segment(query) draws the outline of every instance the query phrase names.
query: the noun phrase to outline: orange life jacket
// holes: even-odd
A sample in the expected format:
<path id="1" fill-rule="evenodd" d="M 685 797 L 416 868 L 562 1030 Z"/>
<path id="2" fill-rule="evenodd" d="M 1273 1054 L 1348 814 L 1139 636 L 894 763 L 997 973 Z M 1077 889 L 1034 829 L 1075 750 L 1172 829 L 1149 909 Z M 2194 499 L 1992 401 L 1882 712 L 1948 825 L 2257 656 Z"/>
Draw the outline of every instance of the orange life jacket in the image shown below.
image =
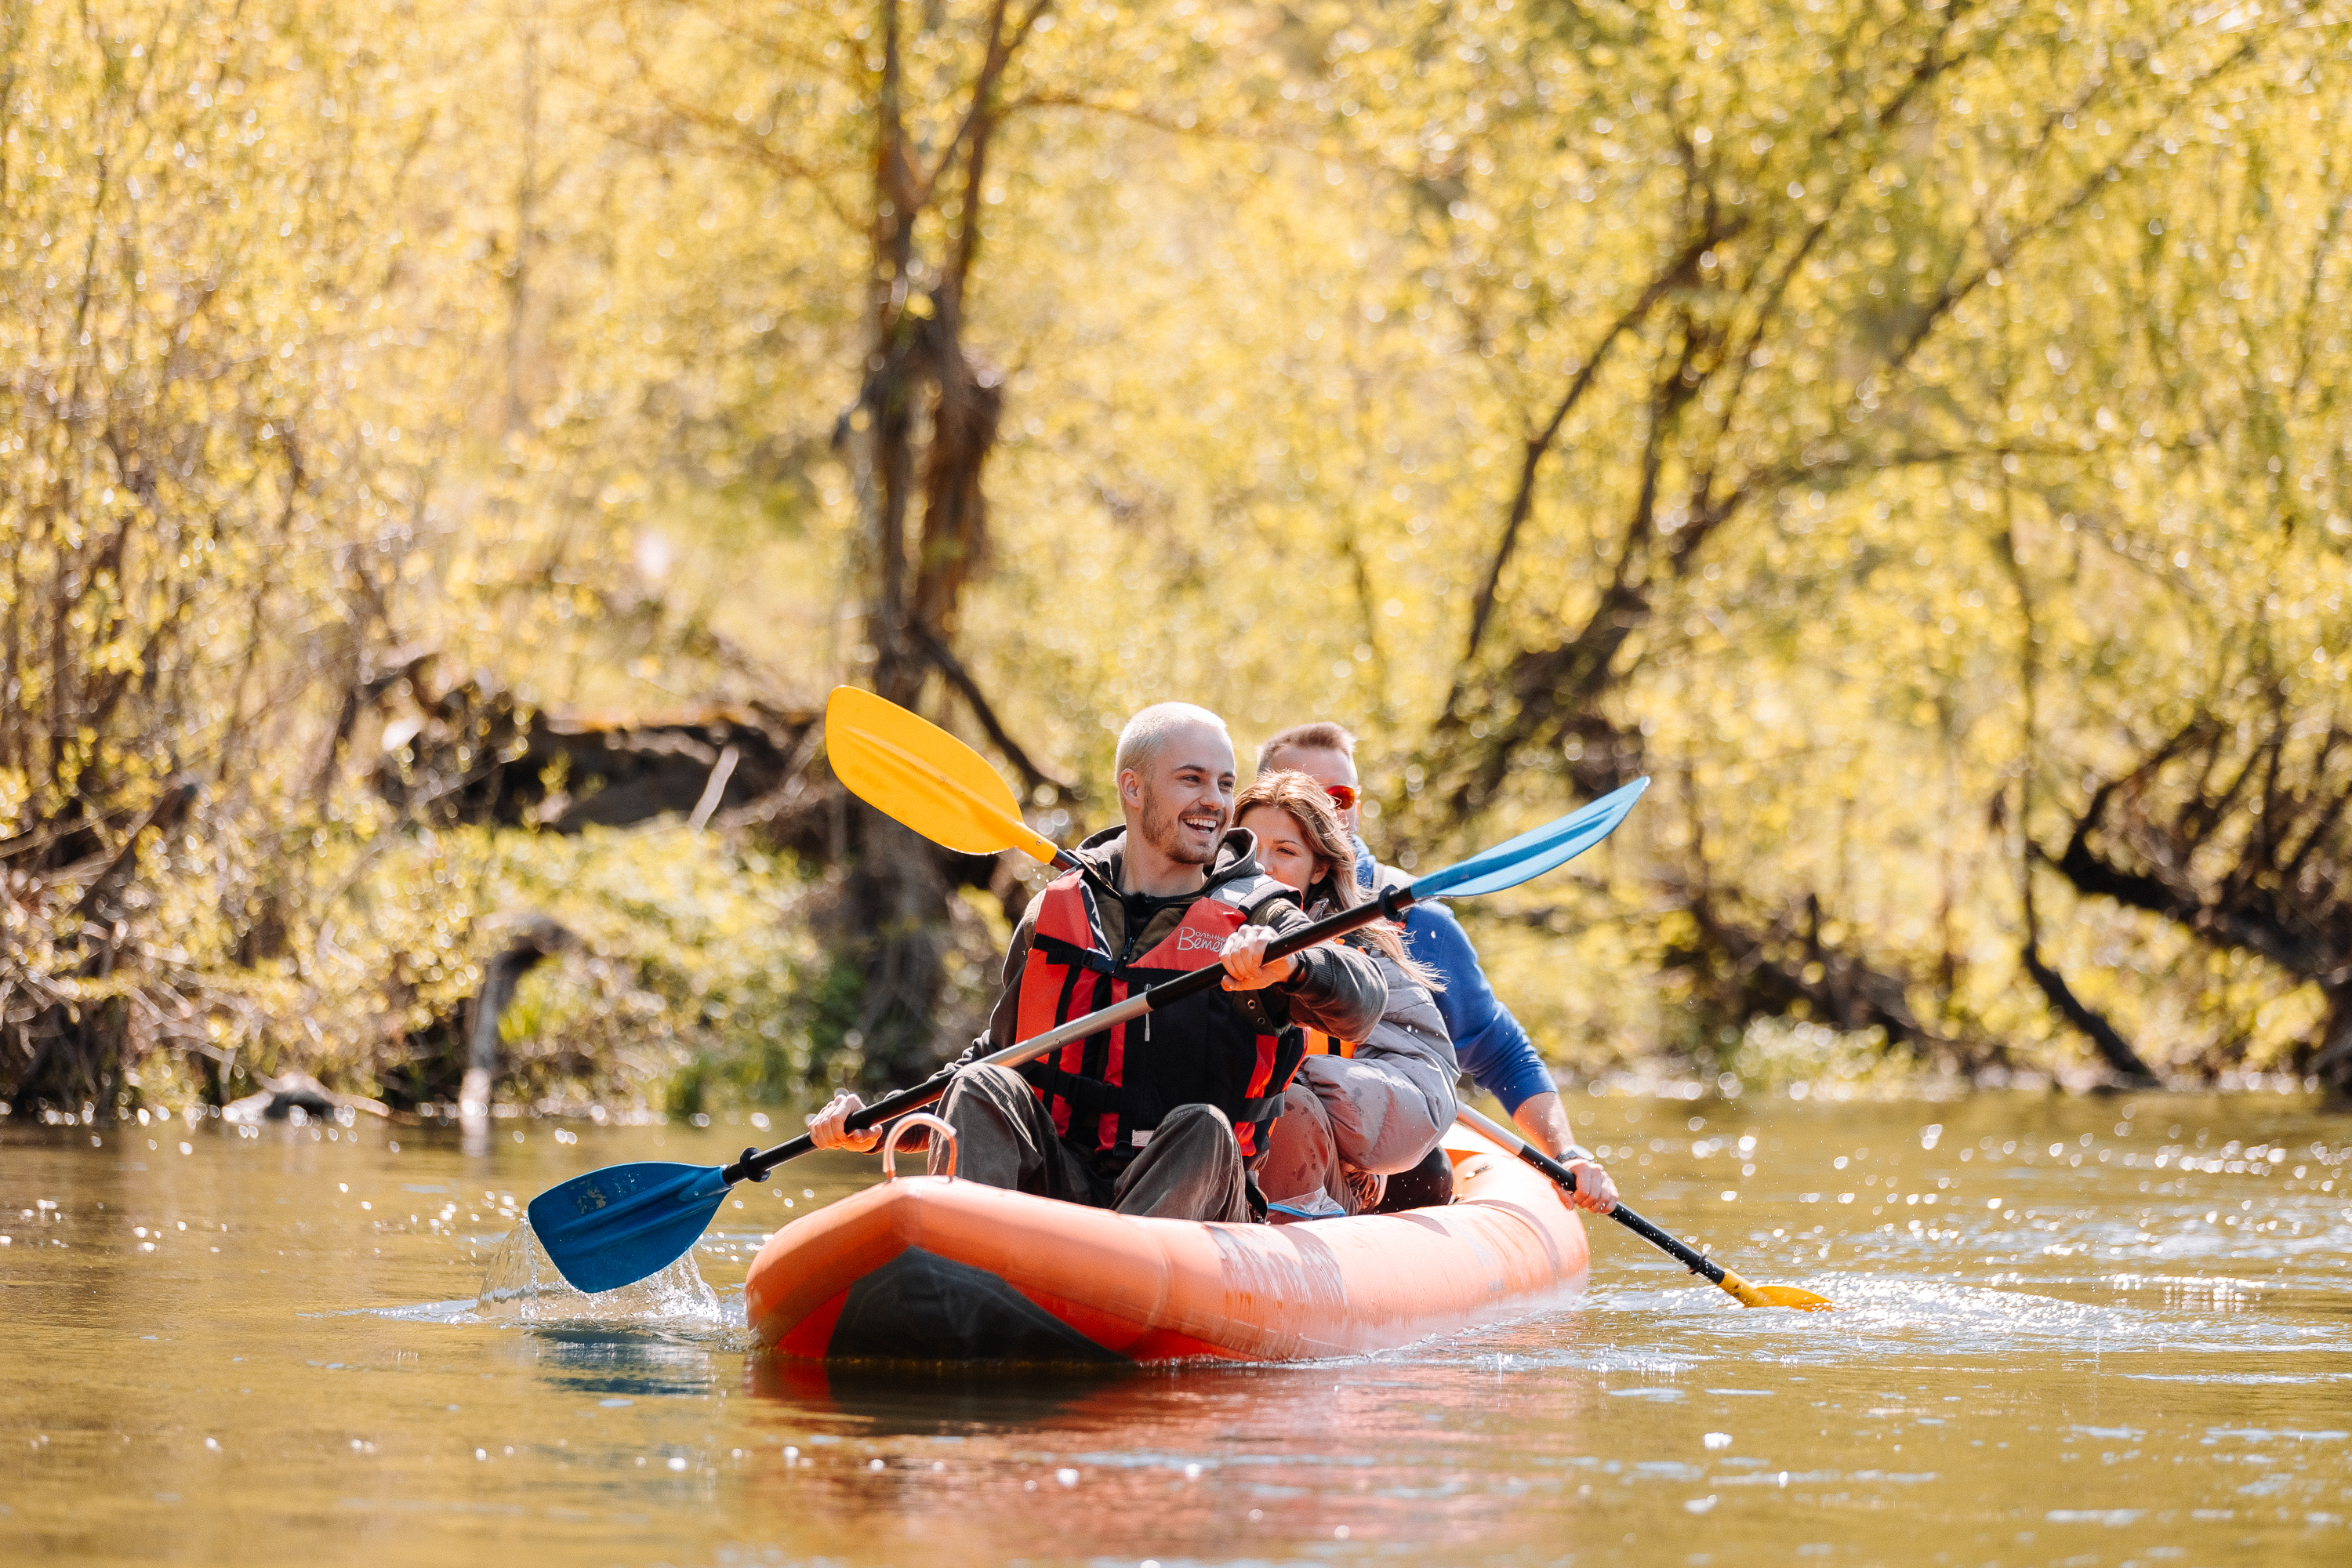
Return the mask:
<path id="1" fill-rule="evenodd" d="M 1306 1045 L 1306 1056 L 1335 1055 L 1344 1058 L 1352 1058 L 1358 1047 L 1358 1042 L 1339 1040 L 1322 1031 L 1308 1029 L 1304 1031 Z"/>
<path id="2" fill-rule="evenodd" d="M 1023 1067 L 1065 1139 L 1093 1155 L 1098 1169 L 1121 1169 L 1145 1143 L 1166 1114 L 1186 1103 L 1212 1103 L 1226 1113 L 1245 1160 L 1262 1152 L 1285 1090 L 1305 1051 L 1304 1033 L 1296 1025 L 1267 1034 L 1244 1012 L 1234 993 L 1213 989 L 1063 1047 L 1055 1057 Z M 1193 901 L 1174 931 L 1129 963 L 1118 963 L 1104 934 L 1094 887 L 1076 871 L 1054 881 L 1044 892 L 1019 986 L 1016 1015 L 1019 1037 L 1027 1038 L 1125 999 L 1150 985 L 1218 963 L 1224 942 L 1279 885 L 1264 877 L 1236 878 L 1210 889 Z"/>

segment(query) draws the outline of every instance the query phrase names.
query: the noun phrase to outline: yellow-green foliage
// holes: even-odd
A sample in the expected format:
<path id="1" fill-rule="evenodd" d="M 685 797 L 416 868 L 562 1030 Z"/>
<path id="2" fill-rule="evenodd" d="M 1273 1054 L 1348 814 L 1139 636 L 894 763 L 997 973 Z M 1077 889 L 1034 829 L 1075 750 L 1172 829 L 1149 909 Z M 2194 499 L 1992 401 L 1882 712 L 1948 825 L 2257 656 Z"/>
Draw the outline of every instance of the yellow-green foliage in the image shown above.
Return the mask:
<path id="1" fill-rule="evenodd" d="M 804 994 L 814 952 L 806 910 L 812 894 L 789 862 L 676 824 L 634 831 L 593 829 L 576 837 L 478 828 L 438 832 L 373 859 L 352 882 L 333 939 L 337 967 L 354 983 L 401 971 L 415 975 L 415 994 L 397 1020 L 410 1031 L 425 1030 L 479 986 L 481 963 L 520 919 L 552 918 L 578 939 L 579 947 L 549 958 L 525 975 L 501 1024 L 503 1053 L 521 1100 L 574 1085 L 592 1093 L 647 1094 L 694 1063 L 726 1063 L 721 1078 L 731 1091 L 768 1104 L 798 1091 L 808 1072 Z"/>
<path id="2" fill-rule="evenodd" d="M 1059 776 L 1101 783 L 1118 723 L 1140 702 L 1181 696 L 1227 712 L 1245 747 L 1286 721 L 1337 717 L 1364 734 L 1375 843 L 1442 858 L 1566 808 L 1575 736 L 1538 735 L 1471 822 L 1433 801 L 1456 757 L 1429 737 L 1457 682 L 1516 701 L 1512 657 L 1573 635 L 1629 569 L 1649 584 L 1599 700 L 1661 782 L 1608 853 L 1465 917 L 1547 1047 L 1594 1071 L 1669 1050 L 1704 1068 L 1750 1058 L 1752 1040 L 1703 1032 L 1663 959 L 1692 878 L 1775 918 L 1815 895 L 1835 941 L 1919 981 L 1910 1004 L 1930 1025 L 2058 1063 L 2075 1051 L 2017 967 L 2027 837 L 2053 847 L 2087 794 L 2200 706 L 2248 713 L 2272 693 L 2321 722 L 2346 693 L 2347 286 L 2346 8 L 2064 0 L 1684 0 L 1618 5 L 1077 0 L 1038 12 L 1005 75 L 963 333 L 1007 390 L 987 486 L 991 554 L 953 628 L 961 655 L 1024 745 Z M 792 866 L 675 829 L 559 840 L 392 821 L 368 791 L 383 717 L 359 696 L 421 649 L 545 705 L 650 713 L 709 697 L 805 704 L 872 671 L 873 477 L 835 447 L 868 367 L 867 300 L 926 286 L 877 268 L 873 137 L 885 20 L 899 23 L 913 137 L 938 141 L 1003 7 L 984 0 L 535 0 L 488 9 L 431 0 L 22 1 L 0 16 L 1 835 L 85 826 L 110 850 L 175 773 L 205 785 L 191 822 L 149 856 L 143 957 L 105 983 L 218 1043 L 373 1076 L 473 984 L 501 914 L 542 910 L 587 940 L 528 979 L 509 1028 L 534 1091 L 679 1083 L 764 1096 L 814 1070 L 803 1031 L 837 1004 Z M 2044 950 L 2159 1063 L 2268 1062 L 2310 1028 L 2315 997 L 2253 958 L 2216 960 L 2155 921 L 2074 898 L 2042 875 Z M 9 884 L 5 972 L 78 996 L 64 923 L 89 867 Z M 1531 449 L 1541 455 L 1479 650 L 1465 661 L 1471 618 Z M 1738 481 L 1740 503 L 1670 566 L 1706 484 Z M 960 915 L 965 991 L 985 990 L 978 905 Z"/>
<path id="3" fill-rule="evenodd" d="M 531 918 L 553 919 L 578 941 L 526 973 L 501 1024 L 502 1099 L 576 1100 L 580 1094 L 657 1104 L 682 1072 L 722 1100 L 773 1103 L 799 1093 L 810 1073 L 807 1037 L 815 950 L 807 908 L 820 895 L 787 860 L 674 823 L 631 831 L 592 829 L 577 837 L 478 827 L 320 840 L 303 862 L 312 875 L 282 956 L 246 972 L 241 992 L 257 1004 L 220 1043 L 243 1045 L 257 1069 L 328 1064 L 346 1089 L 374 1094 L 436 1031 L 446 1031 L 462 1065 L 465 1002 L 480 988 L 483 966 Z M 215 981 L 234 970 L 216 956 L 198 969 Z"/>

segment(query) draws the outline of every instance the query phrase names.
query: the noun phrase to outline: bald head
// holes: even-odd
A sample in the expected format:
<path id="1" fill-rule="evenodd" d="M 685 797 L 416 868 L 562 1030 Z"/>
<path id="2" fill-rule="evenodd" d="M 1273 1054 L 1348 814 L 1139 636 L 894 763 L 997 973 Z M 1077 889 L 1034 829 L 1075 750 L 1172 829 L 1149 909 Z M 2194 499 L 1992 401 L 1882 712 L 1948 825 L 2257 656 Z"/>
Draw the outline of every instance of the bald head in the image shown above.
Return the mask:
<path id="1" fill-rule="evenodd" d="M 1234 751 L 1223 720 L 1208 710 L 1186 703 L 1163 703 L 1140 710 L 1122 731 L 1115 756 L 1116 780 L 1128 830 L 1128 872 L 1132 890 L 1163 893 L 1188 891 L 1199 885 L 1202 868 L 1213 863 L 1230 818 L 1235 781 Z"/>
<path id="2" fill-rule="evenodd" d="M 1173 738 L 1189 729 L 1203 729 L 1223 741 L 1229 762 L 1232 755 L 1230 737 L 1223 718 L 1208 709 L 1186 702 L 1164 702 L 1145 708 L 1133 715 L 1120 732 L 1114 757 L 1115 774 L 1135 770 L 1148 773 Z"/>

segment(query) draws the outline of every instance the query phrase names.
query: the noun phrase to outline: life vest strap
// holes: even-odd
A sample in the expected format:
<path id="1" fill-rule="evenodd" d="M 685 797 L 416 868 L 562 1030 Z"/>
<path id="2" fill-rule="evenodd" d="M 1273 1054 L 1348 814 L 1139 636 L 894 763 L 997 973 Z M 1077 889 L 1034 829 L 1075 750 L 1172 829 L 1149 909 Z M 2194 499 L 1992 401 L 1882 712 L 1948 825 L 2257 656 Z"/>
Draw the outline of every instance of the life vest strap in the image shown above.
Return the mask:
<path id="1" fill-rule="evenodd" d="M 1031 1080 L 1042 1094 L 1067 1100 L 1078 1116 L 1119 1115 L 1125 1101 L 1124 1087 L 1068 1071 L 1049 1063 L 1031 1063 L 1027 1068 Z"/>
<path id="2" fill-rule="evenodd" d="M 1278 1113 L 1284 1098 L 1284 1092 L 1276 1092 L 1271 1095 L 1242 1101 L 1242 1114 L 1234 1120 L 1237 1131 L 1268 1120 Z"/>
<path id="3" fill-rule="evenodd" d="M 1118 972 L 1115 959 L 1108 953 L 1071 942 L 1042 931 L 1032 931 L 1032 951 L 1042 950 L 1052 962 L 1082 967 L 1097 973 L 1111 974 Z"/>
<path id="4" fill-rule="evenodd" d="M 1334 1056 L 1343 1058 L 1353 1058 L 1358 1042 L 1339 1040 L 1322 1031 L 1310 1028 L 1305 1031 L 1306 1054 L 1309 1056 Z"/>
<path id="5" fill-rule="evenodd" d="M 1077 945 L 1043 932 L 1034 932 L 1032 941 L 1033 952 L 1041 952 L 1051 962 L 1111 976 L 1127 982 L 1137 991 L 1168 981 L 1181 978 L 1194 971 L 1178 968 L 1133 964 L 1120 966 L 1109 953 Z"/>
<path id="6" fill-rule="evenodd" d="M 1042 1093 L 1066 1099 L 1079 1116 L 1119 1115 L 1123 1110 L 1126 1092 L 1125 1088 L 1047 1065 L 1030 1064 L 1031 1080 Z M 1278 1112 L 1284 1095 L 1280 1092 L 1242 1100 L 1237 1107 L 1239 1114 L 1232 1118 L 1239 1127 L 1266 1120 Z"/>

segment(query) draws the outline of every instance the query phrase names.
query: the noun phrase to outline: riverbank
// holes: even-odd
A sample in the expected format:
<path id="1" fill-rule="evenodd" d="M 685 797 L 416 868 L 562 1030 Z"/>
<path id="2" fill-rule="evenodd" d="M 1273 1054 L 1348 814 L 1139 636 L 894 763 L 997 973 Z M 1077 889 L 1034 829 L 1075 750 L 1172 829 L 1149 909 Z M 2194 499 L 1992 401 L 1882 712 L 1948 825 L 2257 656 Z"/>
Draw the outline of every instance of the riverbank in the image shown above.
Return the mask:
<path id="1" fill-rule="evenodd" d="M 187 874 L 183 854 L 153 842 L 118 893 L 131 901 L 100 974 L 68 933 L 101 868 L 44 883 L 12 878 L 0 973 L 0 1100 L 20 1115 L 79 1121 L 238 1100 L 292 1073 L 425 1120 L 453 1118 L 478 1059 L 490 1102 L 535 1115 L 675 1115 L 792 1102 L 825 1085 L 915 1076 L 929 1065 L 872 1060 L 858 1023 L 871 1010 L 842 924 L 844 871 L 678 820 L 562 833 L 478 826 L 417 832 L 373 816 L 315 827 L 268 888 L 235 893 L 245 914 L 227 919 L 223 888 Z M 1493 981 L 1574 1093 L 1769 1093 L 1835 1099 L 1953 1095 L 1979 1088 L 2094 1091 L 2134 1085 L 2047 1016 L 1992 1007 L 1938 1043 L 1891 1037 L 1885 1026 L 1844 1029 L 1790 1012 L 1698 1030 L 1691 995 L 1655 945 L 1595 903 L 1593 924 L 1572 931 L 1535 931 L 1507 910 L 1468 910 Z M 2140 1041 L 2159 1082 L 2178 1090 L 2271 1092 L 2319 1087 L 2294 1065 L 2316 1006 L 2289 993 L 2247 1034 L 2228 1015 L 2158 1008 Z M 985 1015 L 1010 923 L 1004 897 L 971 886 L 950 892 L 937 941 L 949 1038 L 967 1037 Z M 35 1068 L 73 1019 L 93 1055 L 75 1072 Z M 483 1025 L 482 997 L 501 1002 Z"/>

